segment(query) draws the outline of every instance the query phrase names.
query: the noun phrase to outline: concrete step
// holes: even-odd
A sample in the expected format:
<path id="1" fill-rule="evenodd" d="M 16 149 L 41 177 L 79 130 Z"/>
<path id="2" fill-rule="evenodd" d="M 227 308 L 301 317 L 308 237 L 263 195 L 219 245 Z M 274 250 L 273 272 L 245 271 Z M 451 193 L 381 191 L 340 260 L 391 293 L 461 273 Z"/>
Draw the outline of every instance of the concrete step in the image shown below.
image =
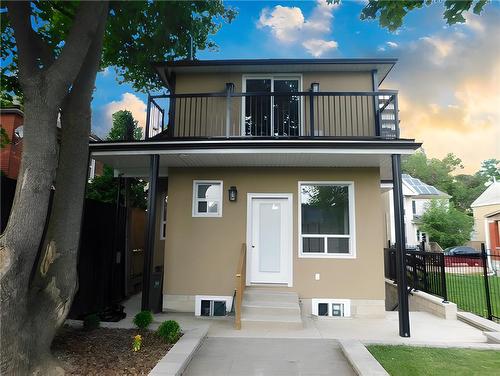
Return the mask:
<path id="1" fill-rule="evenodd" d="M 261 302 L 265 301 L 274 302 L 279 302 L 298 303 L 298 294 L 294 292 L 289 292 L 267 289 L 250 287 L 245 289 L 243 299 L 249 302 Z"/>
<path id="2" fill-rule="evenodd" d="M 290 291 L 277 290 L 272 288 L 260 287 L 249 287 L 244 291 L 242 306 L 242 325 L 249 327 L 267 328 L 271 327 L 296 328 L 302 328 L 302 322 L 299 301 L 297 293 Z"/>
<path id="3" fill-rule="evenodd" d="M 247 300 L 242 302 L 242 311 L 243 315 L 250 314 L 254 314 L 279 315 L 300 315 L 300 306 L 295 302 L 268 301 L 265 300 L 263 301 L 256 300 L 250 301 Z"/>

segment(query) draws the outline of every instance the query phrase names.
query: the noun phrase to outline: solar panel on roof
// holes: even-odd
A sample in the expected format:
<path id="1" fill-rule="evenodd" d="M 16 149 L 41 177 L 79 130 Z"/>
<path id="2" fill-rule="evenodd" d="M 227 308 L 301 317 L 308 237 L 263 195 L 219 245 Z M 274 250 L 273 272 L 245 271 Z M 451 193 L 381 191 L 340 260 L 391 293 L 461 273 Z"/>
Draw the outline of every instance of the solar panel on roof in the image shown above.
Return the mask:
<path id="1" fill-rule="evenodd" d="M 414 178 L 407 174 L 402 174 L 402 180 L 407 184 L 413 188 L 418 194 L 427 195 L 439 195 L 440 192 L 434 187 L 423 182 L 420 179 Z"/>

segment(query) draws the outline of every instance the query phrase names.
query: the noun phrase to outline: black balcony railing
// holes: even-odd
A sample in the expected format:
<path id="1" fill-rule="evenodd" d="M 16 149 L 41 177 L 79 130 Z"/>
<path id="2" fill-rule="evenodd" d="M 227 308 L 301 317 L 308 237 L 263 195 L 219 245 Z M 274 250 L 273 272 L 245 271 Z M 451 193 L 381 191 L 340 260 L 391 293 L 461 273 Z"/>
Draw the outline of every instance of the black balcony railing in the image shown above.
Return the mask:
<path id="1" fill-rule="evenodd" d="M 288 92 L 236 93 L 229 90 L 227 92 L 217 93 L 183 94 L 150 96 L 148 100 L 146 138 L 150 138 L 162 132 L 166 138 L 217 138 L 260 137 L 366 137 L 389 139 L 399 138 L 397 91 L 363 92 Z"/>

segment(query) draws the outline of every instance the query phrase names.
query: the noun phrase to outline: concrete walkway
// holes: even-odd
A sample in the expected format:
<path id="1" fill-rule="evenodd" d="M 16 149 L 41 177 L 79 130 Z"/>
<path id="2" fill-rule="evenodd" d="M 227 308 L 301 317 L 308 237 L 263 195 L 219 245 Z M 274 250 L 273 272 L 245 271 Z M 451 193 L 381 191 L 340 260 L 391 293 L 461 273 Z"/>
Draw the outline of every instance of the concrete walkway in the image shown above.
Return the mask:
<path id="1" fill-rule="evenodd" d="M 340 376 L 347 375 L 356 375 L 343 354 L 337 342 L 333 340 L 317 339 L 235 338 L 219 338 L 207 337 L 183 374 L 187 376 L 210 375 L 257 375 L 262 376 L 271 375 L 275 376 L 288 375 L 336 375 Z"/>

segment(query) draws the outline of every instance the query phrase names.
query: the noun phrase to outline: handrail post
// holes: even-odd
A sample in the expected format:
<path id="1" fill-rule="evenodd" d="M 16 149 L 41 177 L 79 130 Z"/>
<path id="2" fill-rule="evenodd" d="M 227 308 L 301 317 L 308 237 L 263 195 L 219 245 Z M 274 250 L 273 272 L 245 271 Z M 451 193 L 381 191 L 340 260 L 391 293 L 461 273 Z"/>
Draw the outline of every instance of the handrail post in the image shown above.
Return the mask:
<path id="1" fill-rule="evenodd" d="M 234 91 L 234 83 L 226 83 L 226 138 L 229 138 L 231 134 L 230 135 L 231 127 L 231 106 L 232 102 L 231 98 Z"/>
<path id="2" fill-rule="evenodd" d="M 395 130 L 396 138 L 399 139 L 400 137 L 399 118 L 399 116 L 398 111 L 399 113 L 398 104 L 398 95 L 396 94 L 393 95 L 394 100 L 394 104 Z"/>
<path id="3" fill-rule="evenodd" d="M 380 118 L 379 103 L 379 99 L 377 94 L 374 94 L 373 97 L 374 114 L 375 126 L 375 136 L 379 137 L 381 135 Z M 374 92 L 378 92 L 378 87 L 377 70 L 375 69 L 371 71 L 372 75 L 372 91 Z"/>
<path id="4" fill-rule="evenodd" d="M 310 137 L 314 137 L 315 120 L 314 117 L 314 94 L 315 92 L 319 92 L 319 83 L 311 83 L 310 92 L 310 120 Z"/>
<path id="5" fill-rule="evenodd" d="M 483 265 L 483 269 L 485 288 L 485 292 L 487 311 L 489 321 L 490 320 L 492 320 L 492 311 L 491 298 L 489 285 L 488 274 L 487 257 L 486 253 L 485 244 L 481 242 L 481 257 Z"/>
<path id="6" fill-rule="evenodd" d="M 443 253 L 439 253 L 440 263 L 441 277 L 441 281 L 443 297 L 443 303 L 449 303 L 447 293 L 446 277 L 445 262 L 445 256 Z"/>
<path id="7" fill-rule="evenodd" d="M 147 107 L 146 122 L 145 137 L 144 135 L 145 140 L 149 139 L 150 137 L 149 133 L 150 129 L 150 119 L 151 101 L 151 95 L 148 93 L 147 103 Z"/>

